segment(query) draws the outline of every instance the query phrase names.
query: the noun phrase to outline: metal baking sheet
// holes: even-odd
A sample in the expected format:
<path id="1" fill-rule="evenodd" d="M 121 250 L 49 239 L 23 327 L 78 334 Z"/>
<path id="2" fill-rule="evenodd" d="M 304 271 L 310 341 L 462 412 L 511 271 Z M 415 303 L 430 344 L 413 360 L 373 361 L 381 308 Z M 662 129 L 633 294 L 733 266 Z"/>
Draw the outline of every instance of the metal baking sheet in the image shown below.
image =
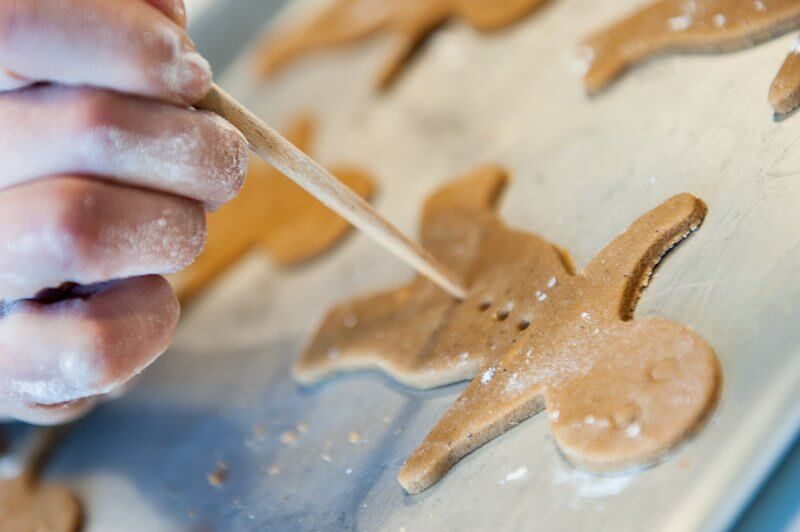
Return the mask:
<path id="1" fill-rule="evenodd" d="M 726 526 L 798 429 L 800 422 L 800 277 L 796 272 L 800 259 L 800 115 L 775 124 L 766 97 L 768 85 L 795 40 L 790 34 L 737 54 L 658 58 L 635 70 L 608 91 L 591 99 L 582 94 L 574 45 L 589 32 L 621 16 L 644 1 L 555 0 L 512 29 L 484 37 L 462 24 L 451 24 L 433 36 L 388 94 L 373 93 L 370 82 L 390 44 L 385 38 L 308 58 L 269 84 L 255 83 L 243 59 L 228 71 L 223 84 L 269 122 L 280 127 L 300 108 L 317 111 L 322 125 L 315 152 L 324 163 L 355 162 L 371 169 L 380 181 L 377 208 L 409 233 L 416 230 L 421 202 L 435 187 L 485 161 L 501 162 L 514 176 L 500 211 L 513 226 L 535 232 L 569 249 L 580 266 L 634 219 L 676 192 L 691 192 L 706 200 L 711 210 L 703 227 L 663 262 L 638 306 L 637 316 L 664 315 L 695 328 L 716 348 L 724 369 L 725 387 L 720 407 L 706 428 L 667 462 L 634 476 L 594 477 L 570 468 L 558 453 L 542 415 L 529 420 L 461 461 L 441 482 L 417 497 L 404 494 L 395 478 L 400 465 L 461 391 L 464 383 L 424 393 L 405 388 L 374 372 L 342 377 L 306 390 L 293 382 L 288 371 L 323 312 L 337 301 L 407 281 L 413 273 L 361 235 L 353 235 L 317 262 L 281 272 L 264 256 L 251 254 L 186 311 L 175 346 L 146 373 L 129 396 L 101 407 L 78 425 L 56 454 L 50 472 L 74 485 L 87 503 L 88 530 L 300 530 L 547 529 L 714 529 Z M 216 486 L 206 477 L 225 465 L 225 482 Z"/>

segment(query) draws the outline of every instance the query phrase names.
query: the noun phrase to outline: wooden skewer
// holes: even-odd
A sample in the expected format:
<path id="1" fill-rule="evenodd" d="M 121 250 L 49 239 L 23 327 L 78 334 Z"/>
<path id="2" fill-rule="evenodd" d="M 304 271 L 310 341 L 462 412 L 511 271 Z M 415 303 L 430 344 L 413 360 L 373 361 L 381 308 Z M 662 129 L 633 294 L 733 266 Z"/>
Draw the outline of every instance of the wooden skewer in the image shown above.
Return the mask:
<path id="1" fill-rule="evenodd" d="M 196 107 L 214 112 L 226 119 L 239 129 L 248 141 L 252 150 L 272 166 L 287 176 L 321 202 L 390 251 L 407 264 L 459 300 L 463 300 L 466 295 L 465 285 L 460 278 L 425 249 L 408 238 L 382 217 L 364 200 L 308 156 L 248 110 L 215 84 Z"/>

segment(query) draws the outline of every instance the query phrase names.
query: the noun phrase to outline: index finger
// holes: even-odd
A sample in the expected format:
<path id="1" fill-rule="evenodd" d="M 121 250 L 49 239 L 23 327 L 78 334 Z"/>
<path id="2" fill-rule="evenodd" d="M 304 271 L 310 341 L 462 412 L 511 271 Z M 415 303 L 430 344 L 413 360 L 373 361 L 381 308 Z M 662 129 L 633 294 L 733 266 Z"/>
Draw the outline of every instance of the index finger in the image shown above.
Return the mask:
<path id="1" fill-rule="evenodd" d="M 204 95 L 210 86 L 211 74 L 209 65 L 197 52 L 193 44 L 177 21 L 182 22 L 182 2 L 177 0 L 31 0 L 5 0 L 0 3 L 0 70 L 6 73 L 6 78 L 33 82 L 46 81 L 71 85 L 89 85 L 163 100 L 184 105 L 195 101 Z M 12 87 L 14 83 L 7 82 L 0 86 Z"/>

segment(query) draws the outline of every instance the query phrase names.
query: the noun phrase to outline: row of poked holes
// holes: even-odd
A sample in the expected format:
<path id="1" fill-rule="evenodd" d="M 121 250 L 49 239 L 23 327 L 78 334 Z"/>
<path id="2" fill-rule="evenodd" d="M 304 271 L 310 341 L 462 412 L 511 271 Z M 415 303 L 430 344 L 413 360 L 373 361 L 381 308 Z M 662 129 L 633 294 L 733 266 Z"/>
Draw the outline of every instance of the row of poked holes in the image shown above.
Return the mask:
<path id="1" fill-rule="evenodd" d="M 494 315 L 494 319 L 501 322 L 506 320 L 510 315 L 510 309 L 504 308 L 497 311 Z M 517 329 L 520 331 L 525 331 L 531 324 L 530 320 L 525 319 L 521 319 L 517 325 Z M 492 304 L 492 302 L 488 300 L 485 300 L 480 303 L 478 308 L 480 312 L 484 312 L 490 308 Z"/>

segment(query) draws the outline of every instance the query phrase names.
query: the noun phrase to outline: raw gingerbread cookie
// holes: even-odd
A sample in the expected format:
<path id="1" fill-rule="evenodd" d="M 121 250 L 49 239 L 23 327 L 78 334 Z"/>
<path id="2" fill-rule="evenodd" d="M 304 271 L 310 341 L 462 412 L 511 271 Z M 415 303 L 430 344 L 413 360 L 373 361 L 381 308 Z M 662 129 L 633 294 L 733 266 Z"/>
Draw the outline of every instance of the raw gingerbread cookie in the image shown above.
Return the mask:
<path id="1" fill-rule="evenodd" d="M 487 31 L 498 29 L 517 21 L 546 0 L 336 0 L 330 6 L 315 18 L 300 25 L 283 30 L 267 40 L 256 57 L 258 69 L 265 76 L 271 75 L 298 57 L 314 50 L 341 45 L 361 40 L 383 31 L 393 35 L 394 46 L 378 78 L 378 86 L 382 88 L 388 87 L 411 55 L 426 36 L 451 18 L 464 19 L 478 30 Z"/>
<path id="2" fill-rule="evenodd" d="M 796 0 L 660 0 L 636 12 L 627 18 L 587 39 L 584 43 L 583 51 L 589 63 L 584 79 L 588 92 L 594 93 L 606 87 L 625 70 L 652 55 L 670 52 L 725 52 L 748 47 L 800 26 L 800 3 Z"/>
<path id="3" fill-rule="evenodd" d="M 570 461 L 592 471 L 618 471 L 653 463 L 662 458 L 700 425 L 716 402 L 721 384 L 720 370 L 714 350 L 693 330 L 665 318 L 632 319 L 635 305 L 654 268 L 664 254 L 701 224 L 707 209 L 702 201 L 688 194 L 677 195 L 644 216 L 602 250 L 579 275 L 567 253 L 535 235 L 509 229 L 492 210 L 507 179 L 504 170 L 487 166 L 440 190 L 426 203 L 422 223 L 422 244 L 465 278 L 470 286 L 468 297 L 459 304 L 422 278 L 396 290 L 347 303 L 331 311 L 296 366 L 295 375 L 302 383 L 312 383 L 334 373 L 377 367 L 407 385 L 425 388 L 474 379 L 403 467 L 398 478 L 408 493 L 419 493 L 440 479 L 461 457 L 545 408 L 558 446 Z"/>
<path id="4" fill-rule="evenodd" d="M 235 199 L 208 217 L 208 232 L 205 250 L 189 268 L 173 276 L 171 280 L 181 300 L 185 302 L 251 248 L 258 246 L 266 250 L 276 262 L 282 265 L 289 265 L 310 259 L 326 250 L 343 237 L 350 227 L 346 221 L 320 203 L 290 180 L 257 157 L 251 157 L 250 169 L 243 189 Z M 367 172 L 356 167 L 340 166 L 331 170 L 342 182 L 366 199 L 373 193 L 373 181 Z M 287 132 L 287 138 L 308 154 L 314 133 L 315 123 L 308 115 L 295 120 Z"/>

